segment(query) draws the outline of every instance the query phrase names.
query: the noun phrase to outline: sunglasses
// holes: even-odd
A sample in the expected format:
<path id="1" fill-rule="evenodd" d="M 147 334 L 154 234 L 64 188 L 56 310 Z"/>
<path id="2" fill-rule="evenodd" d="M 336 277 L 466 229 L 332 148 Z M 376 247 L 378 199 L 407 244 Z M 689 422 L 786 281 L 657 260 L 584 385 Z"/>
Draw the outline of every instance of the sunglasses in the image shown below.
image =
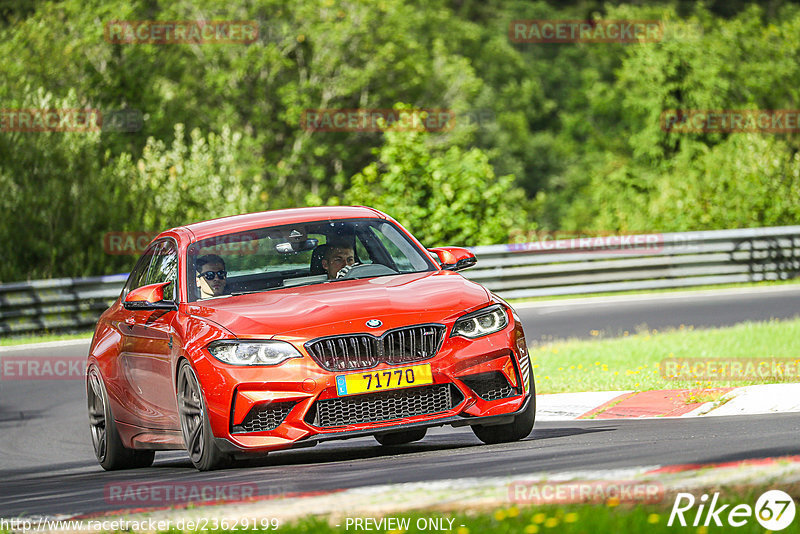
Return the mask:
<path id="1" fill-rule="evenodd" d="M 213 280 L 217 275 L 221 279 L 225 279 L 227 275 L 227 271 L 223 270 L 213 272 L 215 271 L 209 271 L 198 274 L 198 277 L 202 277 L 209 281 Z"/>

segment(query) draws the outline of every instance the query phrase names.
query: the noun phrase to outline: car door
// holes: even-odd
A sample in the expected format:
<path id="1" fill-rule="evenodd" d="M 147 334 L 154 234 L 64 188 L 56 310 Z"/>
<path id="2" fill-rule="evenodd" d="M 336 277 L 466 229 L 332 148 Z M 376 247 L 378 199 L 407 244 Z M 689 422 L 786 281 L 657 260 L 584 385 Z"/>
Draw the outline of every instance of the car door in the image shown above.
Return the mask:
<path id="1" fill-rule="evenodd" d="M 175 339 L 173 325 L 177 312 L 173 310 L 126 310 L 124 324 L 120 327 L 123 337 L 119 365 L 119 369 L 128 385 L 128 410 L 133 419 L 130 423 L 153 429 L 180 429 L 176 411 L 176 402 L 171 374 L 171 361 L 173 350 L 177 351 L 180 341 Z M 172 295 L 172 301 L 177 299 L 178 252 L 176 243 L 171 239 L 164 239 L 152 244 L 148 251 L 152 258 L 146 270 L 128 290 L 151 284 L 172 282 L 165 290 L 165 295 Z"/>

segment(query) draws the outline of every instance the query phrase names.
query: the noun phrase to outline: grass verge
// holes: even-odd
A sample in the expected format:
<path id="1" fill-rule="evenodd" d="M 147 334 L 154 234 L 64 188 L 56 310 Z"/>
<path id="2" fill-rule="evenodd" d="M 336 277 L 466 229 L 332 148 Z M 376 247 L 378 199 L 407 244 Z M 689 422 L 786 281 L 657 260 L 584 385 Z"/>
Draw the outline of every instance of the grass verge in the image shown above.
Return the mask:
<path id="1" fill-rule="evenodd" d="M 393 534 L 441 532 L 456 534 L 477 534 L 612 533 L 631 533 L 646 532 L 650 534 L 685 532 L 704 534 L 734 530 L 738 533 L 762 533 L 766 531 L 755 518 L 755 505 L 760 495 L 775 487 L 735 487 L 697 489 L 690 491 L 696 499 L 695 506 L 683 513 L 687 526 L 681 526 L 676 515 L 671 527 L 668 524 L 676 495 L 669 492 L 660 502 L 648 504 L 626 502 L 620 503 L 618 498 L 610 498 L 600 503 L 589 503 L 534 505 L 514 505 L 456 513 L 433 510 L 410 513 L 384 514 L 377 512 L 373 515 L 356 514 L 336 519 L 312 516 L 287 523 L 281 523 L 276 530 L 244 530 L 250 532 L 279 532 L 283 534 L 332 534 L 371 531 Z M 719 505 L 729 505 L 717 516 L 722 526 L 715 525 L 714 520 L 710 518 L 706 527 L 707 511 L 698 506 L 701 494 L 713 495 L 718 492 Z M 735 505 L 745 505 L 751 509 L 751 515 L 737 517 L 745 523 L 734 529 L 727 523 L 728 513 Z M 780 486 L 791 495 L 796 494 L 797 484 Z M 798 532 L 796 519 L 784 532 Z M 693 526 L 696 515 L 699 515 L 698 526 Z M 169 534 L 180 532 L 170 529 Z M 225 532 L 223 529 L 210 532 Z"/>
<path id="2" fill-rule="evenodd" d="M 705 362 L 721 362 L 741 360 L 759 361 L 784 360 L 800 364 L 800 319 L 784 321 L 749 322 L 726 328 L 695 330 L 691 327 L 681 327 L 676 330 L 661 332 L 653 330 L 611 339 L 558 341 L 531 348 L 530 353 L 534 369 L 538 393 L 628 390 L 697 389 L 712 387 L 737 387 L 756 384 L 798 381 L 797 373 L 786 372 L 783 378 L 772 373 L 754 380 L 725 380 L 720 378 L 705 380 L 691 380 L 670 378 L 664 364 L 666 360 L 685 359 L 701 359 Z"/>
<path id="3" fill-rule="evenodd" d="M 403 524 L 409 528 L 375 529 L 388 534 L 442 532 L 457 534 L 503 533 L 508 534 L 568 533 L 586 533 L 647 532 L 651 534 L 663 532 L 674 532 L 675 527 L 666 527 L 667 519 L 661 510 L 653 507 L 641 507 L 620 509 L 601 505 L 570 505 L 561 507 L 519 508 L 515 506 L 499 508 L 487 513 L 447 514 L 403 514 L 392 517 L 398 520 L 408 519 Z M 279 531 L 284 534 L 298 534 L 302 533 L 329 534 L 364 531 L 342 521 L 338 527 L 329 524 L 323 519 L 306 519 L 298 523 L 281 527 Z M 763 529 L 740 530 L 736 532 L 763 532 Z"/>
<path id="4" fill-rule="evenodd" d="M 682 496 L 678 506 L 684 510 L 670 520 L 678 495 L 677 490 L 666 490 L 653 500 L 620 499 L 607 490 L 600 492 L 608 495 L 595 501 L 539 504 L 510 502 L 500 506 L 483 505 L 463 511 L 463 505 L 456 501 L 437 507 L 409 512 L 343 512 L 334 516 L 308 516 L 286 522 L 260 516 L 247 518 L 247 512 L 243 510 L 240 519 L 230 518 L 204 521 L 204 530 L 170 528 L 158 532 L 166 534 L 189 532 L 217 533 L 234 531 L 238 532 L 296 534 L 333 534 L 370 531 L 391 534 L 407 534 L 437 532 L 465 534 L 615 533 L 633 533 L 646 532 L 650 534 L 689 532 L 693 534 L 708 534 L 712 532 L 763 533 L 768 531 L 756 520 L 756 503 L 764 492 L 779 489 L 791 496 L 799 494 L 800 482 L 777 483 L 764 481 L 753 485 L 710 486 L 681 490 L 694 496 L 694 504 L 687 507 L 688 497 Z M 121 519 L 130 523 L 147 523 L 147 518 L 107 517 L 83 520 L 90 531 L 93 521 Z M 716 520 L 709 515 L 709 504 L 701 505 L 704 494 L 708 501 L 716 501 Z M 734 520 L 743 523 L 734 529 L 728 522 L 734 506 L 740 509 Z M 800 532 L 796 518 L 782 533 Z M 776 512 L 783 501 L 766 502 L 769 509 Z M 587 481 L 587 488 L 604 488 L 609 481 L 602 481 L 596 486 Z M 144 532 L 130 525 L 128 530 L 115 532 Z M 8 529 L 0 526 L 0 534 L 12 534 Z M 19 532 L 34 532 L 35 528 L 19 530 Z M 544 484 L 554 489 L 558 482 Z M 195 516 L 194 524 L 203 521 Z M 686 525 L 680 525 L 681 515 Z M 536 493 L 544 498 L 545 492 Z M 652 487 L 653 483 L 641 482 Z M 760 513 L 765 514 L 763 505 Z"/>

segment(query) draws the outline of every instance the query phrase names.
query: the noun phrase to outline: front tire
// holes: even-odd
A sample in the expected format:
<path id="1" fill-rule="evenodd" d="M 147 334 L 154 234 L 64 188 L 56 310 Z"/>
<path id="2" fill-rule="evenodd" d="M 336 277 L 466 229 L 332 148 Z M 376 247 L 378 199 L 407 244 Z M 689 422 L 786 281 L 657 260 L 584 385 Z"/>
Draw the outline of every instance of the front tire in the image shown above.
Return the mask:
<path id="1" fill-rule="evenodd" d="M 531 387 L 531 396 L 528 405 L 523 412 L 515 416 L 513 422 L 499 425 L 474 425 L 471 427 L 475 435 L 485 444 L 493 444 L 510 442 L 522 440 L 530 434 L 534 426 L 535 414 L 535 393 Z"/>
<path id="2" fill-rule="evenodd" d="M 207 409 L 197 377 L 188 361 L 183 360 L 179 367 L 177 385 L 177 398 L 183 439 L 193 465 L 200 471 L 207 471 L 226 467 L 232 464 L 232 459 L 231 455 L 224 453 L 216 446 L 210 424 Z"/>
<path id="3" fill-rule="evenodd" d="M 153 464 L 155 454 L 154 450 L 136 450 L 124 447 L 121 441 L 110 406 L 106 389 L 99 370 L 93 365 L 88 371 L 87 382 L 87 395 L 89 418 L 92 441 L 96 457 L 101 466 L 106 470 L 116 470 L 147 467 Z"/>

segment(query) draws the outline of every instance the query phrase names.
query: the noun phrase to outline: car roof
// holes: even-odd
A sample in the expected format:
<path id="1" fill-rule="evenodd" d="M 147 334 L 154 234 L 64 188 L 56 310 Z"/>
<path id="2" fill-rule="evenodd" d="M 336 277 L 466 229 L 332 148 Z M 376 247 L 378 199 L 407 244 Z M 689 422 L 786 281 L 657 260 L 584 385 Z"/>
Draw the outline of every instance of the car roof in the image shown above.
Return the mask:
<path id="1" fill-rule="evenodd" d="M 228 233 L 272 226 L 310 222 L 333 219 L 370 218 L 387 218 L 387 216 L 379 211 L 368 207 L 360 206 L 324 206 L 322 207 L 309 207 L 277 210 L 230 216 L 190 224 L 181 227 L 192 232 L 194 239 L 199 240 Z"/>

